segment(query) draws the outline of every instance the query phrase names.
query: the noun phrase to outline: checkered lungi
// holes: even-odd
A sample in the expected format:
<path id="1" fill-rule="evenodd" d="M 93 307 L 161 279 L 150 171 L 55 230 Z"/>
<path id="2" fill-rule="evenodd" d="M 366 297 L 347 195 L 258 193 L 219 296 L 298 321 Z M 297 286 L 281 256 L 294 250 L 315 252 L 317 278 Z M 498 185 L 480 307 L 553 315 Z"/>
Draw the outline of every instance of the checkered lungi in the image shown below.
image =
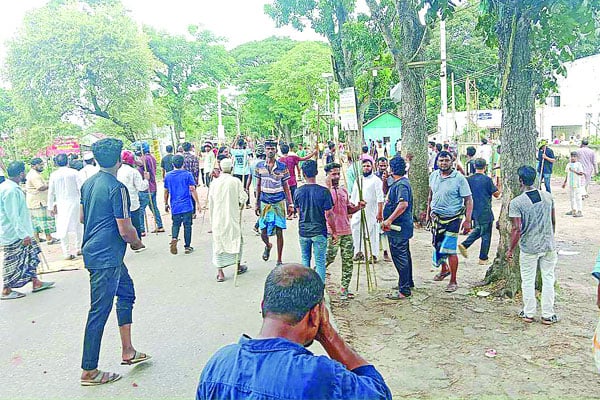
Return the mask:
<path id="1" fill-rule="evenodd" d="M 34 231 L 38 233 L 42 233 L 48 235 L 56 232 L 55 219 L 49 213 L 47 207 L 42 206 L 41 208 L 31 209 L 29 210 L 31 215 Z"/>
<path id="2" fill-rule="evenodd" d="M 22 240 L 19 240 L 12 244 L 4 246 L 4 257 L 3 272 L 4 286 L 10 288 L 19 288 L 24 286 L 37 276 L 36 270 L 40 262 L 39 255 L 41 251 L 37 242 L 33 241 L 30 246 L 25 246 Z"/>

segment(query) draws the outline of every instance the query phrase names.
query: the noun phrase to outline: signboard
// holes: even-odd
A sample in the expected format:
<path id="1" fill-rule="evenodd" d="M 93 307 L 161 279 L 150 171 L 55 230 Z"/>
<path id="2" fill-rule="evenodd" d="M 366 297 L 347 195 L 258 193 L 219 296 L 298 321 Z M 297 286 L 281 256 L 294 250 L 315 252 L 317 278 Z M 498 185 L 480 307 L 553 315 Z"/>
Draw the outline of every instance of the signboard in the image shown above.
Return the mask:
<path id="1" fill-rule="evenodd" d="M 490 112 L 479 112 L 477 118 L 479 120 L 491 120 L 492 118 L 492 113 Z"/>
<path id="2" fill-rule="evenodd" d="M 160 166 L 161 160 L 160 143 L 158 139 L 153 139 L 151 143 L 151 152 L 155 158 L 157 162 L 158 166 L 159 164 Z"/>
<path id="3" fill-rule="evenodd" d="M 53 144 L 46 148 L 46 156 L 55 156 L 59 154 L 80 154 L 80 146 L 76 139 L 72 137 L 58 137 L 60 138 L 55 138 Z"/>
<path id="4" fill-rule="evenodd" d="M 340 111 L 341 129 L 344 131 L 357 131 L 358 129 L 357 111 L 355 93 L 355 87 L 350 87 L 341 90 L 339 94 L 340 102 Z"/>
<path id="5" fill-rule="evenodd" d="M 223 141 L 221 140 L 225 140 L 225 133 L 224 126 L 222 125 L 218 125 L 218 140 Z"/>

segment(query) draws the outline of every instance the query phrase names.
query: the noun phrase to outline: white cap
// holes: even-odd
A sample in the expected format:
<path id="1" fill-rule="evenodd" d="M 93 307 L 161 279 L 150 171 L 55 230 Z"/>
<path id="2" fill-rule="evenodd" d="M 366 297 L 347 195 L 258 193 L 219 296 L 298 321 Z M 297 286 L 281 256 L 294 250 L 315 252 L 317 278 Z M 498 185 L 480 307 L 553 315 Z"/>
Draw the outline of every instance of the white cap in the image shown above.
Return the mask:
<path id="1" fill-rule="evenodd" d="M 83 160 L 86 161 L 94 159 L 94 156 L 92 152 L 90 151 L 88 151 L 83 154 Z"/>

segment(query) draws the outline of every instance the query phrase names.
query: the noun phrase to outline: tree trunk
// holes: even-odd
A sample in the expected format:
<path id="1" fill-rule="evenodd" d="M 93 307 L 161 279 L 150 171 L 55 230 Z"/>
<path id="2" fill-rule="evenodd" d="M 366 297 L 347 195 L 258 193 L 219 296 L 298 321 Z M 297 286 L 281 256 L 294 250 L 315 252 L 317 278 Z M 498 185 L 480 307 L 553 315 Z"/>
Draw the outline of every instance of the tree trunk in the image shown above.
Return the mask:
<path id="1" fill-rule="evenodd" d="M 500 240 L 495 260 L 486 273 L 487 283 L 502 282 L 501 294 L 513 297 L 520 289 L 520 277 L 518 247 L 511 263 L 505 256 L 510 244 L 511 225 L 508 215 L 508 207 L 511 200 L 521 192 L 517 171 L 521 165 L 535 165 L 535 144 L 537 135 L 535 125 L 535 98 L 532 84 L 534 76 L 531 67 L 531 51 L 530 44 L 531 22 L 519 0 L 511 0 L 501 8 L 497 28 L 499 40 L 499 66 L 502 79 L 501 104 L 503 112 L 501 129 L 502 167 L 502 184 L 503 192 L 501 213 L 499 217 L 500 231 Z"/>

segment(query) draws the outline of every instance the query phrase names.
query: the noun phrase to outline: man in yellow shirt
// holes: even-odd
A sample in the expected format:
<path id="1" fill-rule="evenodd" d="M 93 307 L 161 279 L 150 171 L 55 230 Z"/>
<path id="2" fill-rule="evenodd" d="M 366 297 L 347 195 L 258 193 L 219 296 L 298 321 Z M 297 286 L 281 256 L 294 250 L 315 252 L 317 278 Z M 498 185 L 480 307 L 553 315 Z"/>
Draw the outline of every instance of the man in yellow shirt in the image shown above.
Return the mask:
<path id="1" fill-rule="evenodd" d="M 31 168 L 26 177 L 26 196 L 27 208 L 29 209 L 34 229 L 34 237 L 37 242 L 41 242 L 45 240 L 40 239 L 40 233 L 44 233 L 49 245 L 56 244 L 60 240 L 52 238 L 51 234 L 56 231 L 54 216 L 53 218 L 49 213 L 47 207 L 48 189 L 48 185 L 40 173 L 44 170 L 44 165 L 41 158 L 34 158 L 31 162 Z"/>

